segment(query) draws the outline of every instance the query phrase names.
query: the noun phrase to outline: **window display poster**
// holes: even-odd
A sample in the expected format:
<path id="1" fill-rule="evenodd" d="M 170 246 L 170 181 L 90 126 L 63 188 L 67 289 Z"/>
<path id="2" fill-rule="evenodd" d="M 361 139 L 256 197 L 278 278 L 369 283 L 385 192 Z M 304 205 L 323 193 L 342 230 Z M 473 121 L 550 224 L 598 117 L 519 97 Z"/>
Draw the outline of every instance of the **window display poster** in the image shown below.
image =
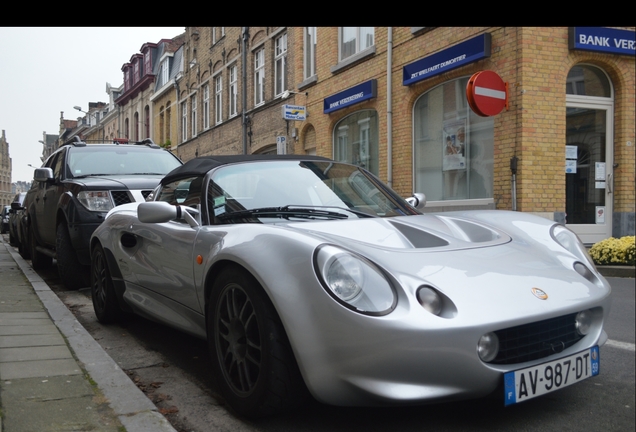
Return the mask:
<path id="1" fill-rule="evenodd" d="M 575 160 L 566 160 L 566 174 L 573 174 L 577 172 L 577 161 Z"/>
<path id="2" fill-rule="evenodd" d="M 566 145 L 566 159 L 577 159 L 577 152 L 578 146 Z"/>
<path id="3" fill-rule="evenodd" d="M 456 170 L 462 170 L 466 169 L 466 141 L 465 137 L 466 129 L 464 120 L 460 121 L 445 122 L 443 132 L 443 171 Z"/>
<path id="4" fill-rule="evenodd" d="M 599 224 L 604 224 L 605 222 L 605 207 L 603 206 L 596 206 L 596 223 Z"/>
<path id="5" fill-rule="evenodd" d="M 605 162 L 596 162 L 595 165 L 595 180 L 600 181 L 605 181 L 605 177 L 606 169 Z"/>

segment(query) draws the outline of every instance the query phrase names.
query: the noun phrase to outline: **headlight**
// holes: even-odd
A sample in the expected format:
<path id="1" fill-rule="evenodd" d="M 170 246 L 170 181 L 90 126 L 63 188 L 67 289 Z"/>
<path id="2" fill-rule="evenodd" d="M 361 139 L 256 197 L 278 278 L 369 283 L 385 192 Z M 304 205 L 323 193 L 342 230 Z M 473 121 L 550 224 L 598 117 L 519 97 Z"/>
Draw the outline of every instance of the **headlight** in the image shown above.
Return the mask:
<path id="1" fill-rule="evenodd" d="M 499 349 L 499 343 L 497 335 L 493 332 L 489 332 L 481 337 L 478 343 L 477 349 L 480 359 L 485 362 L 489 362 L 495 359 L 498 353 Z"/>
<path id="2" fill-rule="evenodd" d="M 343 305 L 358 312 L 373 315 L 383 315 L 388 313 L 395 307 L 396 297 L 393 287 L 382 271 L 370 261 L 362 257 L 334 246 L 324 245 L 316 250 L 314 257 L 314 265 L 319 279 L 328 293 Z"/>
<path id="3" fill-rule="evenodd" d="M 596 270 L 596 267 L 593 261 L 590 257 L 586 249 L 576 234 L 564 226 L 557 224 L 552 226 L 551 231 L 551 235 L 555 241 L 568 251 L 587 263 L 592 268 Z"/>
<path id="4" fill-rule="evenodd" d="M 421 287 L 417 292 L 417 299 L 424 309 L 431 313 L 435 315 L 439 315 L 442 309 L 442 300 L 439 294 L 433 289 L 429 287 Z"/>
<path id="5" fill-rule="evenodd" d="M 80 203 L 89 210 L 92 211 L 107 212 L 114 207 L 109 191 L 84 191 L 79 193 L 77 197 Z"/>
<path id="6" fill-rule="evenodd" d="M 575 326 L 578 333 L 583 336 L 587 334 L 591 328 L 592 320 L 592 312 L 589 310 L 585 310 L 578 313 L 575 318 Z"/>

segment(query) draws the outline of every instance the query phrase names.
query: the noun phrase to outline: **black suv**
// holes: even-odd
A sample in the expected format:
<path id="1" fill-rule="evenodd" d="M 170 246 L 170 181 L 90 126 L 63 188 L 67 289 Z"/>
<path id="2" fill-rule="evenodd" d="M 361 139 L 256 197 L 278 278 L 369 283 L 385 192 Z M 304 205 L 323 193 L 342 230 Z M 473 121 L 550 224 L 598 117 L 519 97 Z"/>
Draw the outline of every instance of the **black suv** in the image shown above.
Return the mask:
<path id="1" fill-rule="evenodd" d="M 156 145 L 150 140 L 134 143 L 88 144 L 76 139 L 76 141 L 63 145 L 46 159 L 42 167 L 35 170 L 33 183 L 25 198 L 27 215 L 25 232 L 33 268 L 37 270 L 52 265 L 52 258 L 56 259 L 60 277 L 68 289 L 76 289 L 89 285 L 89 240 L 94 230 L 103 222 L 108 211 L 117 205 L 144 200 L 158 184 L 163 176 L 182 163 L 176 156 Z"/>

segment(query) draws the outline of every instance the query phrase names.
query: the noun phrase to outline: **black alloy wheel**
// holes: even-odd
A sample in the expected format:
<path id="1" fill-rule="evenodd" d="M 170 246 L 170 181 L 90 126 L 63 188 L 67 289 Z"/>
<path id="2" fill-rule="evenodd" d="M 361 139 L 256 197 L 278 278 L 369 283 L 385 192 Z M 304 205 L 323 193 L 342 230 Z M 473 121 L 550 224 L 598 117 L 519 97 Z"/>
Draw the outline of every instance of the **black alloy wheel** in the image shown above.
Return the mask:
<path id="1" fill-rule="evenodd" d="M 110 272 L 105 252 L 102 246 L 98 244 L 93 249 L 91 255 L 91 294 L 94 311 L 99 322 L 103 324 L 111 323 L 120 319 L 123 313 L 116 297 Z"/>
<path id="2" fill-rule="evenodd" d="M 258 417 L 283 411 L 303 402 L 307 395 L 306 389 L 281 322 L 271 302 L 257 281 L 245 271 L 234 267 L 224 269 L 214 285 L 208 307 L 208 342 L 211 353 L 215 378 L 226 401 L 237 413 L 247 417 Z"/>

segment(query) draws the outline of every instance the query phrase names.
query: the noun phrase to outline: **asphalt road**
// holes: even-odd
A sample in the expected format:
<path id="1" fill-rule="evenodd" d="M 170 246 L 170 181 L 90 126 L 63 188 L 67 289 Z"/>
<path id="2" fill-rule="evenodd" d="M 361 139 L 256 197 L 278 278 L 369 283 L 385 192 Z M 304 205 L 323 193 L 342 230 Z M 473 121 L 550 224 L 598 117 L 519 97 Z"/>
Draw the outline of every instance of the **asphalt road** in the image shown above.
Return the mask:
<path id="1" fill-rule="evenodd" d="M 244 431 L 292 431 L 296 432 L 351 431 L 418 431 L 425 430 L 448 431 L 579 431 L 583 430 L 632 431 L 636 429 L 635 396 L 635 298 L 634 279 L 610 278 L 614 296 L 611 315 L 606 327 L 610 340 L 601 350 L 601 374 L 578 384 L 508 408 L 503 407 L 503 397 L 490 399 L 404 408 L 344 408 L 328 406 L 312 401 L 303 408 L 287 414 L 256 421 L 247 421 L 237 417 L 225 408 L 221 399 L 217 397 L 208 369 L 209 359 L 206 342 L 191 337 L 141 318 L 133 318 L 120 325 L 103 326 L 97 322 L 93 312 L 89 290 L 68 291 L 60 284 L 55 267 L 38 273 L 58 295 L 82 324 L 148 396 L 179 432 Z"/>

